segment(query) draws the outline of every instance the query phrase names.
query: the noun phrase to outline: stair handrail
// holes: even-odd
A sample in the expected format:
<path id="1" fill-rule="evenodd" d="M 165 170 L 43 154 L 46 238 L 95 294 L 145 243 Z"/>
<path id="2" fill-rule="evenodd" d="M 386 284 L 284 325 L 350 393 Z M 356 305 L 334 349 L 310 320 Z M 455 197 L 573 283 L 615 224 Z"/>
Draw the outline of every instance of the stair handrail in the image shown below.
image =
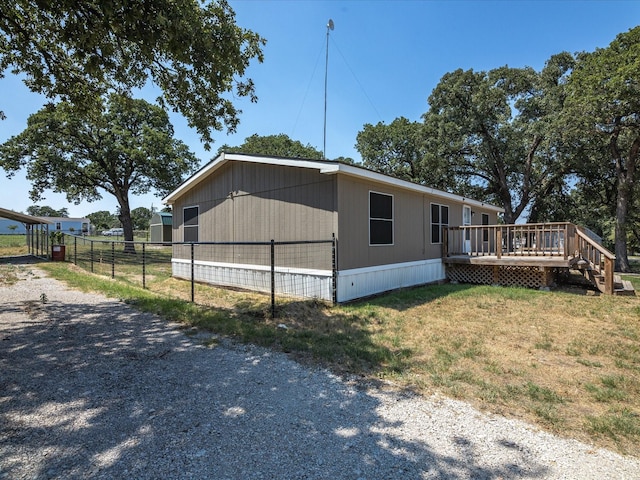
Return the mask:
<path id="1" fill-rule="evenodd" d="M 579 227 L 577 225 L 575 230 L 578 238 L 578 246 L 577 255 L 589 262 L 591 267 L 604 277 L 605 289 L 605 294 L 613 294 L 614 290 L 614 269 L 615 255 L 594 240 Z M 592 259 L 591 251 L 594 250 L 605 260 L 596 262 L 594 257 Z M 585 253 L 584 248 L 580 245 L 580 240 L 584 241 L 589 247 Z"/>

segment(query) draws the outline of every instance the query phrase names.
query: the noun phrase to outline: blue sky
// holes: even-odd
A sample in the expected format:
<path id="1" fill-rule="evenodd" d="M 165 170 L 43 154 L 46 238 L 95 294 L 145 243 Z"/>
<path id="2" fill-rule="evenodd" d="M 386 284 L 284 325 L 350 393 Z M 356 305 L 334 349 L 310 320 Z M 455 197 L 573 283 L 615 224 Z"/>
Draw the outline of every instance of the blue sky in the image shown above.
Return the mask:
<path id="1" fill-rule="evenodd" d="M 217 132 L 211 152 L 204 151 L 197 135 L 178 114 L 172 116 L 177 138 L 185 142 L 204 164 L 210 160 L 220 145 L 240 145 L 251 134 L 268 135 L 283 133 L 321 151 L 323 146 L 324 84 L 327 22 L 331 17 L 336 27 L 330 34 L 327 100 L 327 157 L 360 157 L 354 147 L 357 134 L 365 124 L 388 123 L 401 116 L 417 121 L 428 108 L 427 98 L 445 73 L 458 69 L 488 70 L 504 65 L 540 69 L 551 55 L 563 51 L 591 51 L 608 45 L 616 35 L 640 24 L 640 2 L 635 1 L 353 1 L 298 1 L 230 0 L 238 25 L 253 30 L 267 39 L 262 65 L 254 61 L 247 74 L 254 80 L 259 101 L 253 104 L 242 99 L 235 104 L 243 110 L 237 133 Z M 0 83 L 0 108 L 8 117 L 0 123 L 0 142 L 18 133 L 26 126 L 27 116 L 42 107 L 42 98 L 29 92 L 19 79 L 9 74 Z M 24 212 L 31 203 L 28 197 L 29 185 L 21 172 L 10 180 L 0 171 L 0 207 Z M 98 210 L 116 211 L 117 201 L 106 194 L 103 201 L 70 205 L 63 195 L 47 192 L 40 204 L 58 208 L 67 207 L 71 216 L 83 216 Z M 151 194 L 130 199 L 132 207 L 161 207 L 160 198 Z M 148 100 L 152 102 L 156 95 L 150 91 Z"/>

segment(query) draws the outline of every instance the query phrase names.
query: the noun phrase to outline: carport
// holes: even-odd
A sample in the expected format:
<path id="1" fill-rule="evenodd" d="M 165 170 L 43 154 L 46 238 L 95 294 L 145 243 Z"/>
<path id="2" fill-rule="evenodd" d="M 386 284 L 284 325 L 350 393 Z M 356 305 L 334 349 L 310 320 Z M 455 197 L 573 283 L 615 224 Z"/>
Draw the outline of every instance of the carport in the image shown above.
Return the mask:
<path id="1" fill-rule="evenodd" d="M 4 218 L 24 224 L 26 229 L 26 241 L 28 249 L 28 254 L 45 258 L 48 256 L 49 242 L 49 225 L 53 222 L 44 218 L 32 216 L 0 208 L 0 218 Z"/>

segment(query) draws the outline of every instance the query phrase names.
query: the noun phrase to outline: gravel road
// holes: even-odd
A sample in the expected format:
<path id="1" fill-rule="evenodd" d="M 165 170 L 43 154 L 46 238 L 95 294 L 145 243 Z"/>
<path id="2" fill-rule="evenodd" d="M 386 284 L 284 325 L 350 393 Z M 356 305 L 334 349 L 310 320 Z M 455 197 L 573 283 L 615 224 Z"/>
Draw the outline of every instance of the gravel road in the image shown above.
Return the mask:
<path id="1" fill-rule="evenodd" d="M 640 479 L 640 461 L 574 441 L 557 438 L 521 422 L 481 413 L 466 404 L 441 397 L 424 398 L 344 381 L 323 370 L 306 368 L 275 352 L 223 341 L 207 347 L 204 335 L 187 336 L 178 326 L 134 310 L 117 300 L 70 290 L 31 266 L 20 266 L 22 280 L 10 286 L 0 284 L 0 478 L 5 479 L 498 479 Z"/>

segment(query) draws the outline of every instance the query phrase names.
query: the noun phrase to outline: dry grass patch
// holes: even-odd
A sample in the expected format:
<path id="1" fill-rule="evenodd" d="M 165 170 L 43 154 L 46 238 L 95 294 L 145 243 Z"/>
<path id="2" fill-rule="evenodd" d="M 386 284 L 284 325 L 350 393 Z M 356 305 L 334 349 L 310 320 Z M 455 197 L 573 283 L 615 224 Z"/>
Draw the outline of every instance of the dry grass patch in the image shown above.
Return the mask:
<path id="1" fill-rule="evenodd" d="M 388 318 L 400 343 L 413 353 L 409 368 L 392 378 L 405 386 L 418 385 L 425 394 L 435 390 L 472 402 L 481 408 L 534 422 L 554 432 L 612 447 L 626 453 L 638 454 L 637 443 L 640 438 L 640 301 L 635 297 L 584 296 L 559 292 L 551 293 L 520 289 L 460 286 L 439 298 L 419 304 L 413 299 L 407 300 L 414 305 L 402 309 L 386 307 L 384 297 L 375 301 L 381 313 Z M 405 295 L 418 298 L 423 290 L 417 289 Z"/>

